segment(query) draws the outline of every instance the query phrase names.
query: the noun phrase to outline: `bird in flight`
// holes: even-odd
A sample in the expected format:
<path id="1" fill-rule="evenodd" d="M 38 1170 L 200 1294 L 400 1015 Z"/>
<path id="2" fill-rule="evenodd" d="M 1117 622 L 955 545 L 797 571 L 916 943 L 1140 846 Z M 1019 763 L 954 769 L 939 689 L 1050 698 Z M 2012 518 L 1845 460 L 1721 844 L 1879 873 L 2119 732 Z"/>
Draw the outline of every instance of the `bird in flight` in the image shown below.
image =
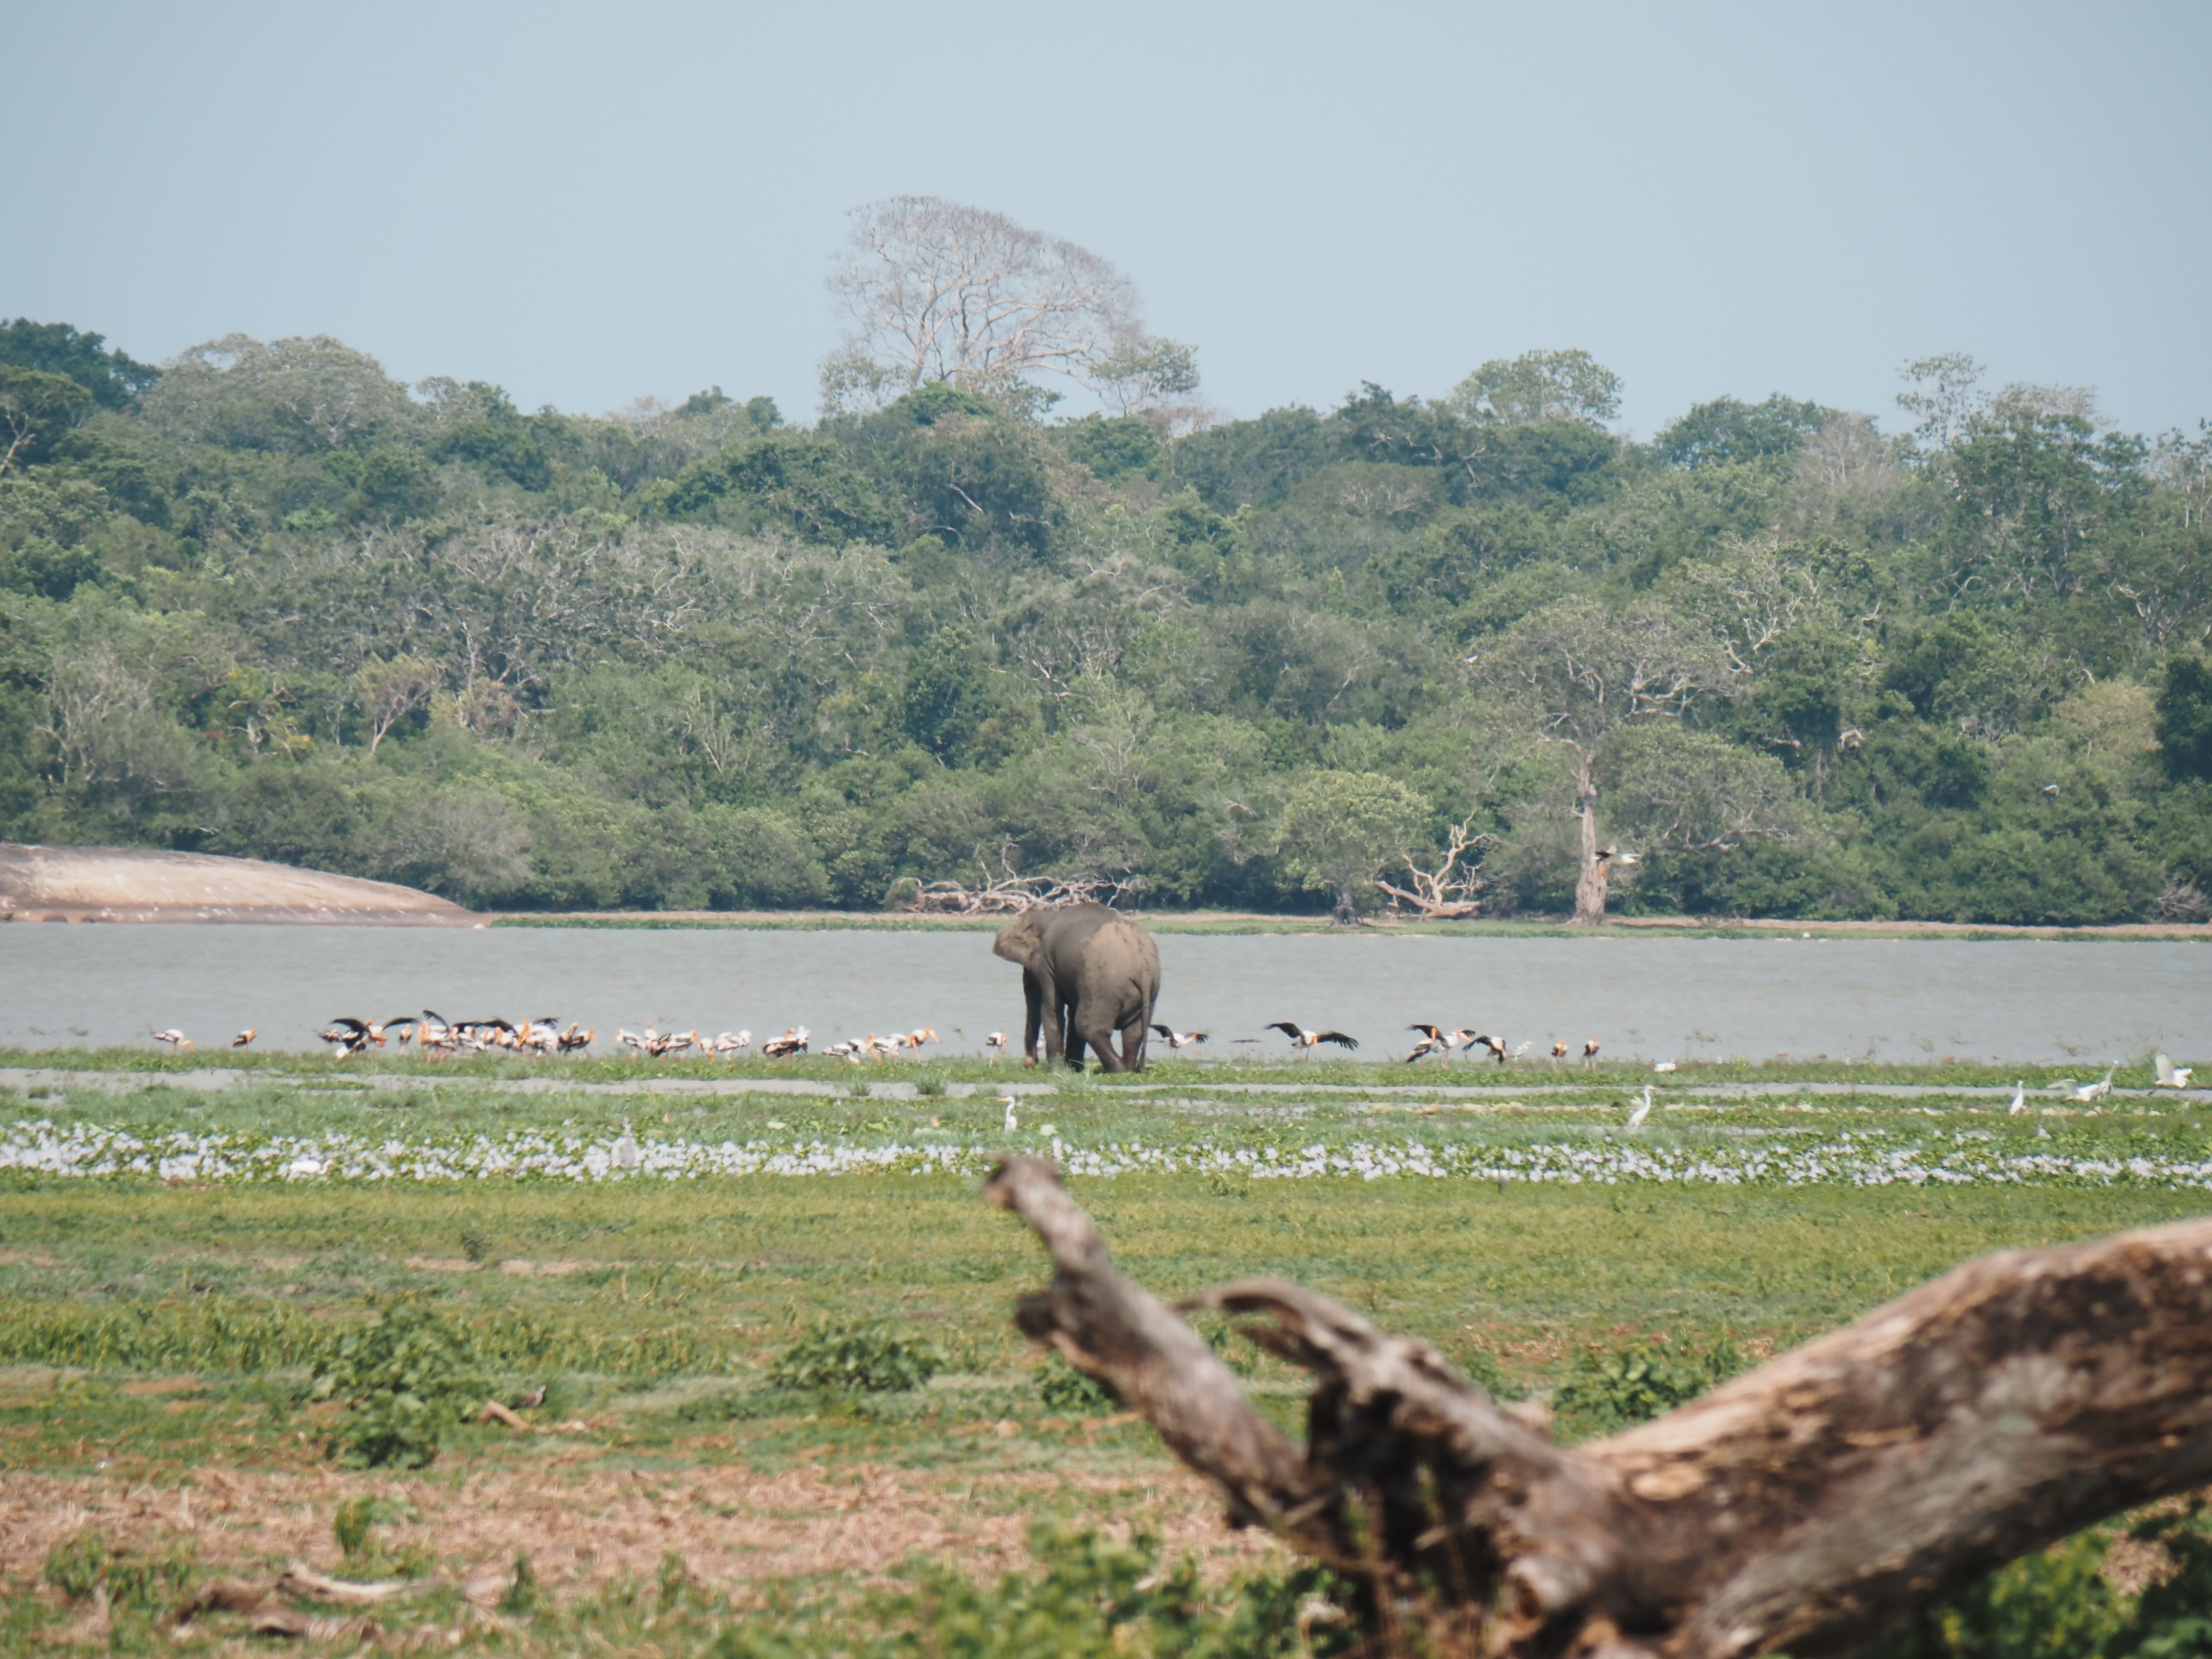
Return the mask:
<path id="1" fill-rule="evenodd" d="M 1438 1055 L 1448 1066 L 1450 1044 L 1449 1037 L 1440 1028 L 1432 1024 L 1414 1023 L 1407 1029 L 1421 1035 L 1421 1041 L 1416 1044 L 1403 1063 L 1413 1064 L 1431 1054 Z"/>
<path id="2" fill-rule="evenodd" d="M 1178 1032 L 1164 1024 L 1155 1023 L 1150 1028 L 1160 1036 L 1172 1051 L 1206 1043 L 1209 1034 L 1199 1031 Z"/>
<path id="3" fill-rule="evenodd" d="M 1339 1031 L 1316 1031 L 1305 1029 L 1291 1022 L 1280 1021 L 1269 1023 L 1268 1028 L 1281 1031 L 1291 1039 L 1302 1057 L 1309 1054 L 1321 1043 L 1330 1043 L 1354 1051 L 1360 1046 L 1356 1039 Z"/>
<path id="4" fill-rule="evenodd" d="M 1474 1047 L 1480 1040 L 1471 1030 L 1465 1028 L 1446 1030 L 1432 1024 L 1415 1023 L 1407 1028 L 1421 1035 L 1423 1039 L 1407 1057 L 1405 1063 L 1413 1063 L 1432 1054 L 1437 1055 L 1443 1063 L 1448 1066 L 1451 1052 L 1455 1048 L 1466 1048 Z"/>
<path id="5" fill-rule="evenodd" d="M 2087 1103 L 2100 1102 L 2110 1096 L 2115 1070 L 2109 1068 L 2104 1077 L 2097 1082 L 2078 1087 L 2074 1091 L 2074 1097 L 2078 1102 Z"/>

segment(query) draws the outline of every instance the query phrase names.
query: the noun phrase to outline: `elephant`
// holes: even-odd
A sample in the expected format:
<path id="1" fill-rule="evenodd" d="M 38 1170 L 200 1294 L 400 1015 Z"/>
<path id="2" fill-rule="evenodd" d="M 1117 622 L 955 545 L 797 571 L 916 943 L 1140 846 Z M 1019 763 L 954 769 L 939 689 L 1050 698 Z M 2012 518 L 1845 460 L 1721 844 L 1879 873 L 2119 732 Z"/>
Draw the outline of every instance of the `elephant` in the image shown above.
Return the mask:
<path id="1" fill-rule="evenodd" d="M 1116 1073 L 1144 1069 L 1146 1042 L 1160 985 L 1159 957 L 1152 937 L 1130 921 L 1098 903 L 1034 909 L 997 932 L 993 953 L 1022 966 L 1027 1010 L 1024 1049 L 1029 1064 L 1037 1063 L 1039 1032 L 1042 1025 L 1047 1064 L 1061 1061 L 1080 1070 L 1085 1047 L 1095 1049 L 1104 1071 Z M 1120 1031 L 1121 1051 L 1117 1055 L 1110 1038 Z"/>

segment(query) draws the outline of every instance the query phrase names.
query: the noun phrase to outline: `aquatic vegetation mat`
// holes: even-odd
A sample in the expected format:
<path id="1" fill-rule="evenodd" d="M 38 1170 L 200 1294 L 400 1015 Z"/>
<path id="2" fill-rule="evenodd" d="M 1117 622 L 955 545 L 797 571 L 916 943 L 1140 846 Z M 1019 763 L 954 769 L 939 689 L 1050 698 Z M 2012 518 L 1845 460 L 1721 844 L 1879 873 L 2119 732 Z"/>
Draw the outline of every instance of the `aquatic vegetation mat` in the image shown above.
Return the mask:
<path id="1" fill-rule="evenodd" d="M 1231 1146 L 1213 1139 L 1073 1141 L 1058 1134 L 934 1139 L 754 1137 L 716 1140 L 519 1129 L 504 1133 L 289 1134 L 127 1129 L 33 1119 L 0 1130 L 0 1170 L 65 1177 L 148 1177 L 175 1182 L 477 1182 L 490 1178 L 564 1182 L 895 1174 L 981 1177 L 1008 1146 L 1048 1153 L 1073 1176 L 1106 1179 L 1133 1174 L 1186 1174 L 1242 1181 L 1395 1177 L 1502 1182 L 1764 1184 L 1803 1186 L 2130 1184 L 2212 1190 L 2212 1151 L 2197 1136 L 2134 1146 L 2073 1132 L 2062 1138 L 1970 1129 L 1744 1132 L 1723 1140 L 1639 1139 L 1627 1132 L 1510 1142 L 1379 1136 L 1287 1137 Z"/>

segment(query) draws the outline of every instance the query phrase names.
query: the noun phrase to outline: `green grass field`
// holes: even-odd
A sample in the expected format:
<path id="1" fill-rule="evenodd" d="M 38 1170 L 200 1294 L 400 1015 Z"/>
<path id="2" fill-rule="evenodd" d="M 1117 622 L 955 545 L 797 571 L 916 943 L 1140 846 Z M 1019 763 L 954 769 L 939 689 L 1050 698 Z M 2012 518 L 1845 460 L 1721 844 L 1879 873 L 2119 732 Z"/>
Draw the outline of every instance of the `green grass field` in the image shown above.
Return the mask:
<path id="1" fill-rule="evenodd" d="M 994 1084 L 1048 1079 L 975 1065 L 738 1068 L 878 1094 L 647 1093 L 731 1071 L 679 1064 L 345 1061 L 262 1056 L 221 1091 L 185 1087 L 184 1062 L 15 1054 L 49 1070 L 1 1103 L 0 1297 L 0 1639 L 15 1647 L 66 1636 L 134 1648 L 234 1638 L 239 1616 L 213 1613 L 174 1638 L 153 1631 L 179 1587 L 301 1559 L 333 1571 L 339 1507 L 367 1498 L 377 1520 L 350 1565 L 435 1587 L 376 1616 L 386 1632 L 442 1630 L 517 1651 L 746 1647 L 758 1632 L 900 1631 L 926 1589 L 934 1606 L 997 1573 L 1121 1571 L 1033 1526 L 1133 1528 L 1197 1562 L 1200 1601 L 1289 1570 L 1266 1541 L 1224 1531 L 1209 1494 L 1164 1455 L 1146 1429 L 1067 1391 L 1010 1327 L 1012 1299 L 1046 1278 L 1042 1255 L 1016 1223 L 975 1196 L 974 1176 L 1001 1144 L 1060 1152 L 1077 1191 L 1131 1274 L 1165 1295 L 1260 1272 L 1309 1283 L 1517 1393 L 1548 1394 L 1585 1354 L 1642 1343 L 1694 1353 L 1731 1344 L 1750 1359 L 1834 1326 L 1971 1255 L 2201 1214 L 2212 1201 L 2212 1109 L 2185 1097 L 2036 1096 L 2024 1115 L 1965 1089 L 2013 1080 L 1965 1068 L 1830 1068 L 1827 1080 L 1937 1085 L 1931 1095 L 1727 1092 L 1747 1083 L 1816 1083 L 1805 1068 L 1707 1066 L 1665 1078 L 1650 1122 L 1626 1127 L 1643 1073 L 1408 1073 L 1407 1068 L 1160 1066 L 1139 1079 L 1058 1079 L 1006 1135 Z M 426 1471 L 349 1468 L 328 1449 L 339 1408 L 310 1398 L 313 1366 L 393 1296 L 420 1297 L 471 1334 L 496 1398 L 547 1397 L 510 1427 L 461 1430 Z M 921 1389 L 866 1395 L 777 1387 L 771 1362 L 821 1324 L 878 1324 L 938 1346 L 945 1368 Z M 1210 1331 L 1271 1410 L 1296 1423 L 1297 1377 L 1225 1330 Z M 66 1597 L 67 1551 L 94 1534 L 113 1554 L 106 1602 Z M 506 1574 L 496 1607 L 471 1613 L 447 1578 Z M 487 1148 L 550 1147 L 523 1174 L 482 1174 Z M 313 1643 L 358 1643 L 337 1609 Z"/>

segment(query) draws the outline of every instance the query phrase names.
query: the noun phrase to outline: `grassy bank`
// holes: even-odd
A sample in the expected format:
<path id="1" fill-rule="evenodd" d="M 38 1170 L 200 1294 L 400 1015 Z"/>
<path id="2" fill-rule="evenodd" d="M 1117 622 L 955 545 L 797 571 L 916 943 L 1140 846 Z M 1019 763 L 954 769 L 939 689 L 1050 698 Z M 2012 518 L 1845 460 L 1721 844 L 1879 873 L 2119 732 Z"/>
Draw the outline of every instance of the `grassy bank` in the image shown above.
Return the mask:
<path id="1" fill-rule="evenodd" d="M 1612 918 L 1605 929 L 1573 927 L 1563 917 L 1441 921 L 1411 917 L 1379 917 L 1349 930 L 1324 915 L 1275 915 L 1244 912 L 1146 911 L 1139 919 L 1155 933 L 1223 935 L 1349 934 L 1381 932 L 1486 938 L 1615 938 L 1639 933 L 1673 938 L 1755 939 L 1785 931 L 1814 938 L 1940 939 L 1958 941 L 2024 939 L 2086 941 L 2138 939 L 2212 941 L 2212 928 L 2203 925 L 2140 923 L 2077 927 L 1910 921 L 1827 921 L 1658 915 Z M 490 925 L 504 927 L 651 929 L 730 928 L 762 931 L 993 932 L 1007 918 L 845 911 L 773 912 L 622 911 L 569 913 L 509 912 L 493 915 Z"/>
<path id="2" fill-rule="evenodd" d="M 933 1608 L 981 1595 L 976 1619 L 1014 1621 L 1054 1599 L 1095 1607 L 1105 1585 L 1182 1584 L 1170 1623 L 1267 1606 L 1292 1568 L 1267 1542 L 1221 1528 L 1218 1503 L 1110 1404 L 1070 1392 L 1011 1328 L 1012 1300 L 1047 1277 L 1042 1254 L 1014 1221 L 979 1201 L 967 1166 L 908 1162 L 935 1172 L 655 1176 L 570 1158 L 563 1174 L 422 1178 L 0 1172 L 0 1581 L 9 1586 L 0 1642 L 27 1652 L 94 1616 L 40 1578 L 52 1552 L 90 1531 L 133 1572 L 268 1574 L 294 1556 L 336 1570 L 338 1510 L 366 1499 L 377 1519 L 355 1570 L 503 1577 L 505 1611 L 470 1614 L 452 1584 L 377 1616 L 387 1632 L 453 1631 L 508 1650 L 781 1651 L 772 1644 L 869 1629 L 889 1640 Z M 521 1081 L 647 1085 L 723 1072 L 695 1065 L 291 1061 L 209 1094 L 159 1061 L 120 1091 L 59 1079 L 0 1099 L 0 1133 L 425 1149 L 424 1158 L 517 1135 L 571 1148 L 760 1146 L 834 1158 L 897 1146 L 974 1158 L 1011 1141 L 1118 1172 L 1071 1181 L 1128 1272 L 1166 1295 L 1258 1272 L 1310 1283 L 1515 1394 L 1553 1395 L 1590 1357 L 1642 1343 L 1666 1354 L 1759 1356 L 1834 1326 L 1971 1255 L 2203 1213 L 2212 1192 L 2127 1173 L 2212 1161 L 2205 1107 L 2166 1097 L 2082 1108 L 2053 1097 L 2014 1119 L 1973 1068 L 1884 1068 L 1940 1092 L 1903 1098 L 1806 1092 L 1716 1101 L 1712 1090 L 1773 1075 L 1759 1066 L 1674 1075 L 1643 1127 L 1627 1128 L 1632 1075 L 1519 1074 L 1563 1092 L 1517 1099 L 1441 1095 L 1479 1073 L 1429 1074 L 1407 1095 L 1404 1067 L 1164 1066 L 1139 1079 L 1063 1079 L 1006 1134 L 997 1095 L 921 1092 L 1014 1077 L 1018 1067 L 884 1066 L 860 1080 L 918 1085 L 906 1097 L 520 1092 Z M 524 1429 L 467 1428 L 426 1472 L 352 1469 L 331 1450 L 338 1409 L 311 1397 L 313 1368 L 394 1297 L 419 1298 L 471 1335 L 498 1397 L 528 1401 Z M 807 1392 L 770 1376 L 776 1357 L 821 1325 L 881 1327 L 935 1344 L 945 1368 L 921 1388 L 878 1395 Z M 1801 1161 L 1810 1149 L 2092 1160 L 2100 1174 L 2004 1180 L 1699 1178 L 1759 1146 Z M 1297 1421 L 1299 1379 L 1217 1324 L 1210 1330 L 1270 1410 Z M 115 1595 L 101 1638 L 150 1649 L 156 1595 Z M 1419 1145 L 1432 1174 L 1340 1173 L 1305 1153 L 1406 1156 Z M 1528 1179 L 1528 1158 L 1614 1159 L 1613 1177 Z M 1091 1525 L 1160 1540 L 1127 1549 L 1070 1540 Z M 810 1061 L 796 1075 L 850 1082 L 854 1067 Z M 334 1617 L 315 1646 L 357 1643 Z M 1173 1170 L 1131 1161 L 1138 1148 L 1165 1149 Z"/>
<path id="3" fill-rule="evenodd" d="M 1683 1059 L 1664 1074 L 1642 1061 L 1551 1062 L 1540 1057 L 1503 1066 L 1464 1059 L 1448 1066 L 1388 1059 L 1288 1059 L 1277 1053 L 1190 1060 L 1153 1054 L 1142 1074 L 1071 1073 L 1020 1063 L 956 1056 L 859 1064 L 817 1054 L 785 1060 L 647 1057 L 624 1052 L 554 1060 L 493 1053 L 439 1060 L 399 1048 L 342 1059 L 322 1052 L 238 1050 L 176 1054 L 151 1048 L 0 1048 L 0 1071 L 257 1080 L 275 1087 L 312 1083 L 379 1085 L 418 1079 L 427 1086 L 465 1086 L 472 1081 L 529 1082 L 535 1085 L 805 1081 L 860 1097 L 885 1085 L 927 1093 L 956 1085 L 983 1089 L 1042 1086 L 1061 1092 L 1148 1097 L 1183 1086 L 1232 1091 L 1251 1085 L 1360 1092 L 1478 1091 L 1613 1097 L 1651 1084 L 1663 1091 L 1815 1084 L 1843 1087 L 2055 1089 L 2067 1079 L 2091 1081 L 2103 1073 L 2087 1060 L 1984 1063 L 1950 1055 L 1923 1062 L 1860 1061 L 1840 1056 Z M 2142 1054 L 2113 1073 L 2116 1091 L 2149 1090 L 2156 1083 L 2149 1056 Z M 2197 1077 L 2212 1080 L 2212 1064 L 2198 1063 Z"/>

